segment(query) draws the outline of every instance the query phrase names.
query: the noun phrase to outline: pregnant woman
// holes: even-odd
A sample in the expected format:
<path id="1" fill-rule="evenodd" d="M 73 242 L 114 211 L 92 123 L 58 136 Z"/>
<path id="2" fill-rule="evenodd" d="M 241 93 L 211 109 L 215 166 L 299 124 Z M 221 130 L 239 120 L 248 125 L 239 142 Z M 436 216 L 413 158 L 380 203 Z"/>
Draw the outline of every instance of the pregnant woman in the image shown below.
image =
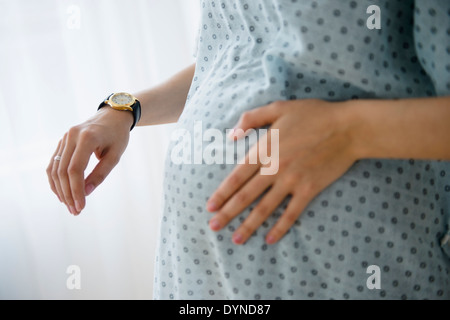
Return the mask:
<path id="1" fill-rule="evenodd" d="M 60 142 L 47 170 L 51 187 L 72 214 L 78 215 L 85 207 L 85 197 L 93 192 L 118 162 L 127 145 L 130 127 L 177 122 L 178 127 L 195 139 L 198 123 L 204 130 L 216 129 L 224 134 L 234 128 L 231 135 L 223 139 L 223 149 L 249 129 L 271 128 L 279 131 L 278 171 L 271 175 L 261 175 L 262 164 L 174 163 L 172 152 L 179 142 L 174 140 L 169 149 L 165 175 L 165 208 L 161 222 L 159 248 L 156 260 L 155 299 L 450 299 L 450 245 L 448 239 L 450 213 L 450 97 L 450 2 L 437 0 L 396 1 L 378 0 L 380 29 L 370 27 L 369 1 L 225 0 L 205 1 L 201 3 L 202 16 L 195 64 L 159 86 L 134 95 L 116 94 L 107 99 L 93 118 L 69 130 Z M 84 172 L 92 152 L 101 160 L 86 179 Z"/>

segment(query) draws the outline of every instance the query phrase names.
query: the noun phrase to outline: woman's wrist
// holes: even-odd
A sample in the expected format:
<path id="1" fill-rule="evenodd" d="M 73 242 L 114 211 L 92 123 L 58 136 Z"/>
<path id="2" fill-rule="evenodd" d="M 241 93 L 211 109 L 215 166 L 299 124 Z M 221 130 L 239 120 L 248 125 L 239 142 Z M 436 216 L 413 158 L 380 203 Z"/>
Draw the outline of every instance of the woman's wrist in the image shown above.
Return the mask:
<path id="1" fill-rule="evenodd" d="M 343 102 L 343 115 L 348 131 L 352 151 L 357 159 L 377 158 L 445 160 L 450 158 L 450 152 L 448 146 L 450 131 L 448 124 L 450 117 L 449 98 L 423 98 L 388 100 L 354 100 Z"/>
<path id="2" fill-rule="evenodd" d="M 113 109 L 109 107 L 104 107 L 98 111 L 96 115 L 90 121 L 97 122 L 103 122 L 111 124 L 114 128 L 124 128 L 129 130 L 134 121 L 133 113 L 129 111 L 121 111 Z"/>
<path id="3" fill-rule="evenodd" d="M 349 150 L 355 160 L 366 158 L 369 153 L 367 149 L 369 148 L 367 133 L 367 128 L 363 128 L 366 126 L 369 118 L 366 113 L 365 108 L 361 105 L 361 101 L 353 100 L 342 102 L 340 102 L 340 109 L 338 112 L 338 120 L 349 141 Z"/>
<path id="4" fill-rule="evenodd" d="M 397 132 L 400 128 L 394 124 L 399 123 L 397 118 L 399 112 L 401 113 L 402 106 L 395 100 L 349 100 L 344 103 L 344 115 L 347 123 L 348 131 L 348 135 L 351 141 L 351 149 L 356 159 L 377 158 L 388 158 L 397 156 L 394 151 L 400 149 L 402 136 Z"/>

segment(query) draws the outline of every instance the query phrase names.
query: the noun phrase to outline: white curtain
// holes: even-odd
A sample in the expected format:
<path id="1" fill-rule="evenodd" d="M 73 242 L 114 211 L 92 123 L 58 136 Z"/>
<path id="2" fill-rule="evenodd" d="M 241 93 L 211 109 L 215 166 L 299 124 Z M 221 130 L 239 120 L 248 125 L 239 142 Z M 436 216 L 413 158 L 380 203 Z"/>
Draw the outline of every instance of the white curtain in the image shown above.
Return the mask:
<path id="1" fill-rule="evenodd" d="M 132 133 L 130 144 L 120 163 L 104 183 L 88 199 L 87 207 L 80 217 L 74 218 L 49 190 L 45 170 L 58 141 L 68 129 L 93 115 L 100 101 L 113 91 L 135 92 L 155 85 L 192 63 L 200 8 L 197 0 L 0 0 L 0 287 L 0 299 L 152 299 L 153 265 L 162 200 L 163 162 L 172 127 L 136 128 Z M 79 267 L 80 290 L 70 290 L 67 285 L 69 265 Z"/>

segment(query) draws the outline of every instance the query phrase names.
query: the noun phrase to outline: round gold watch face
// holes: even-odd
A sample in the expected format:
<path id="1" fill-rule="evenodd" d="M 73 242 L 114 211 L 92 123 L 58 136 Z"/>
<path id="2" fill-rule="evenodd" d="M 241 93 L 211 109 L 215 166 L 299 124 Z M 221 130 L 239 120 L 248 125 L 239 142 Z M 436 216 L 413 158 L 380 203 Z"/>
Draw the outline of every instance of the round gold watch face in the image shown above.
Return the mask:
<path id="1" fill-rule="evenodd" d="M 118 94 L 114 94 L 110 99 L 112 103 L 113 101 L 113 105 L 118 106 L 130 106 L 135 103 L 135 98 L 131 95 L 127 93 L 116 93 Z"/>

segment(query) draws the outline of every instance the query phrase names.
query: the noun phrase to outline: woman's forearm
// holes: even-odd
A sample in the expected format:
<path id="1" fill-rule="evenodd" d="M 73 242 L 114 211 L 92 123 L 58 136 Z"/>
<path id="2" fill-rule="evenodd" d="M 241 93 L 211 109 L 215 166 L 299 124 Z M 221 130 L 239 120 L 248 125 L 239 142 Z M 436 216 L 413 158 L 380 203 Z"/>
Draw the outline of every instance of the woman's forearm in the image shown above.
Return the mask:
<path id="1" fill-rule="evenodd" d="M 195 63 L 175 75 L 162 84 L 147 90 L 135 94 L 141 103 L 141 110 L 142 114 L 138 126 L 143 126 L 164 124 L 176 122 L 183 111 L 190 86 L 191 85 L 195 70 Z"/>
<path id="2" fill-rule="evenodd" d="M 347 113 L 352 119 L 352 127 L 350 131 L 358 158 L 384 158 L 407 159 L 450 160 L 450 97 L 441 97 L 437 98 L 425 98 L 390 100 L 355 100 L 348 103 Z"/>

